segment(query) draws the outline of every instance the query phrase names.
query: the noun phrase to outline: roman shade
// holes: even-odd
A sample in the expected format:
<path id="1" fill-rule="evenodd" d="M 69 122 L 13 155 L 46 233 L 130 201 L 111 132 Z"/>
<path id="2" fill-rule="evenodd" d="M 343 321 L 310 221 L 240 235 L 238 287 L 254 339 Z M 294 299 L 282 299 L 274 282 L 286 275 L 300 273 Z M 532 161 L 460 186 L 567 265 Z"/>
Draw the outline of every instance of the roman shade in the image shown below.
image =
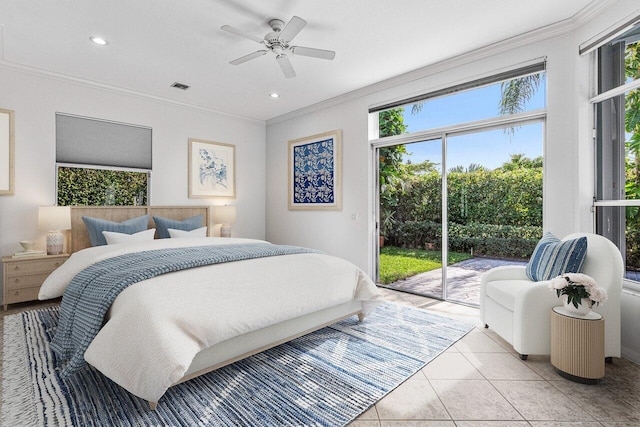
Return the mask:
<path id="1" fill-rule="evenodd" d="M 56 113 L 56 163 L 146 169 L 152 169 L 152 128 L 59 113 Z"/>

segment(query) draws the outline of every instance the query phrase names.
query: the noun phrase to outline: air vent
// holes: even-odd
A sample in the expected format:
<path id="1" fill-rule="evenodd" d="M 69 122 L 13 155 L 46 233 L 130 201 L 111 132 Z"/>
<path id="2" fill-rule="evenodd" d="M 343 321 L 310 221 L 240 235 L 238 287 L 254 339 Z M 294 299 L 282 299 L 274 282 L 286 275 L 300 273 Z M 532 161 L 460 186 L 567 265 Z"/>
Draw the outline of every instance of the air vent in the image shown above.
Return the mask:
<path id="1" fill-rule="evenodd" d="M 177 82 L 174 83 L 170 86 L 176 88 L 183 90 L 187 90 L 190 86 Z"/>

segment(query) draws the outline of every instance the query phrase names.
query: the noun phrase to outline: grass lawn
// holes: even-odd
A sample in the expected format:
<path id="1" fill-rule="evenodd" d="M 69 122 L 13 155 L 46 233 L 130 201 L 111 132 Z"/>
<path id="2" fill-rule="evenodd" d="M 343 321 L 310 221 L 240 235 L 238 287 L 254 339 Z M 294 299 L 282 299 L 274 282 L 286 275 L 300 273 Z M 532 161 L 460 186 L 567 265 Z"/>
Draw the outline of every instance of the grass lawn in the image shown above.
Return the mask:
<path id="1" fill-rule="evenodd" d="M 381 250 L 379 263 L 380 265 L 380 283 L 387 284 L 421 273 L 437 269 L 442 267 L 441 252 L 417 249 L 406 249 L 402 248 L 385 246 Z M 449 261 L 448 265 L 462 261 L 471 258 L 471 255 L 467 253 L 449 252 Z"/>

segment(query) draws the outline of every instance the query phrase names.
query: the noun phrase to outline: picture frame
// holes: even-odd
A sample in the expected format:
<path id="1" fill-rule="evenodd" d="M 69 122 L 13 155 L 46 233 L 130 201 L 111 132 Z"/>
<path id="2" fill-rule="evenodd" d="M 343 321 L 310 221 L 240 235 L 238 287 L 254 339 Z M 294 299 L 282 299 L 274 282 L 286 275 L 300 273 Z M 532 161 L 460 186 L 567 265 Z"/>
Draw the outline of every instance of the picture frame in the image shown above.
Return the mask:
<path id="1" fill-rule="evenodd" d="M 188 143 L 188 198 L 236 198 L 235 183 L 235 145 L 218 142 L 189 138 Z"/>
<path id="2" fill-rule="evenodd" d="M 14 118 L 15 112 L 12 110 L 0 109 L 0 195 L 14 195 L 15 162 L 15 137 Z"/>
<path id="3" fill-rule="evenodd" d="M 288 146 L 288 206 L 290 210 L 342 210 L 342 131 L 339 129 L 319 134 L 289 141 Z"/>

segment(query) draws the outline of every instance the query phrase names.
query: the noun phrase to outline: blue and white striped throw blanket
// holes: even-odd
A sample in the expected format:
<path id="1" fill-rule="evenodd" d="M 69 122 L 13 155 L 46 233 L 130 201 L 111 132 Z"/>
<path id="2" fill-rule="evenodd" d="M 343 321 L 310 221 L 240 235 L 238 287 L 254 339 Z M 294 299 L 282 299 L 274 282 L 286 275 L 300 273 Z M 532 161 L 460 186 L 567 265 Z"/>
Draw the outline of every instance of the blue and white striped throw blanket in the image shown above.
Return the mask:
<path id="1" fill-rule="evenodd" d="M 84 353 L 103 325 L 104 318 L 112 303 L 122 291 L 132 284 L 163 274 L 207 265 L 266 257 L 306 253 L 317 253 L 317 251 L 300 247 L 277 245 L 265 243 L 219 245 L 153 250 L 122 255 L 98 262 L 78 273 L 68 286 L 62 300 L 58 328 L 50 346 L 60 361 L 66 364 L 61 373 L 63 377 L 69 376 L 85 366 Z"/>

